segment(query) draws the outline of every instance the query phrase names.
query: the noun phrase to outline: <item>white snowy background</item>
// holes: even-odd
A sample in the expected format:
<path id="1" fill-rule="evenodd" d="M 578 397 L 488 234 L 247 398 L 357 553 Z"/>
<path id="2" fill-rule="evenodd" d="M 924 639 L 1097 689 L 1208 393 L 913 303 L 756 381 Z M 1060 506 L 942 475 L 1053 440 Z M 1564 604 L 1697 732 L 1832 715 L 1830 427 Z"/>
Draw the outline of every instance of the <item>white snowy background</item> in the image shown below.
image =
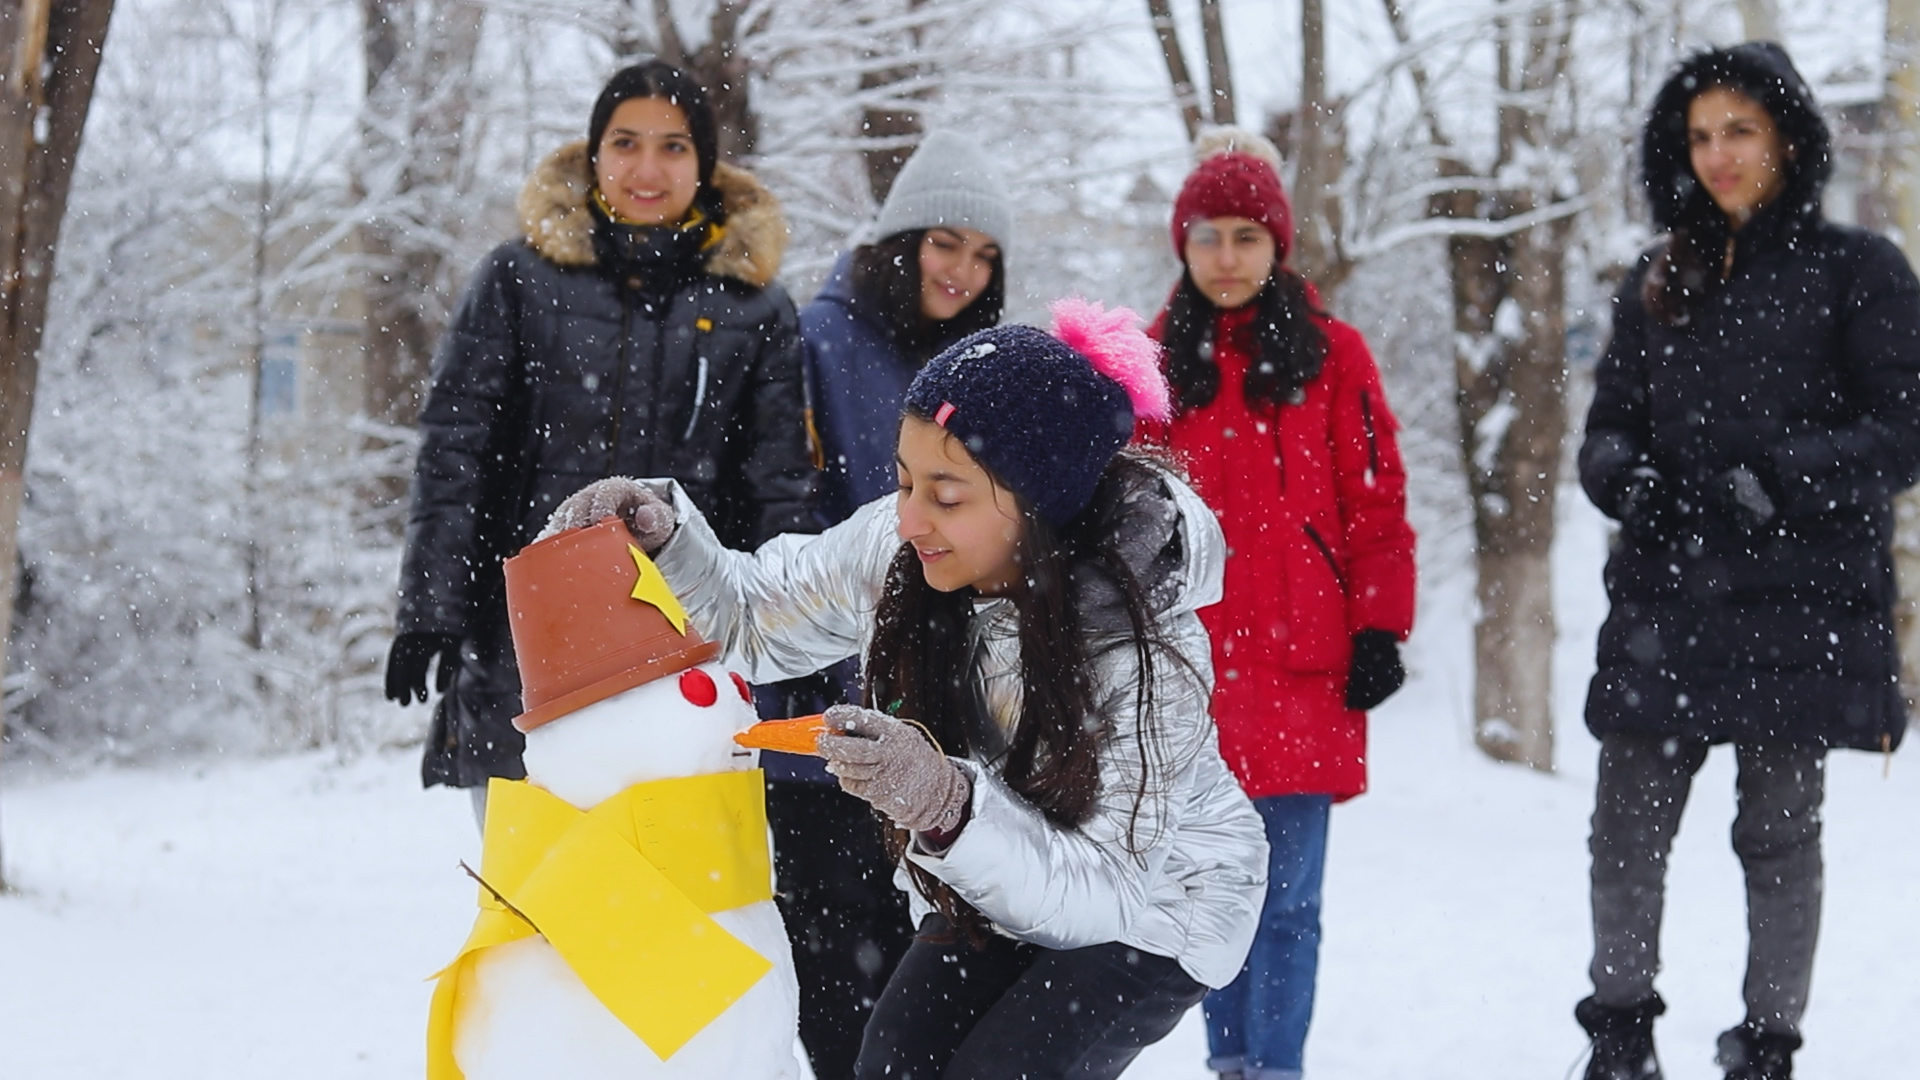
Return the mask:
<path id="1" fill-rule="evenodd" d="M 443 303 L 511 222 L 506 208 L 531 162 L 578 131 L 610 55 L 596 31 L 626 0 L 493 0 L 456 179 L 404 206 L 352 201 L 343 185 L 360 115 L 356 6 L 336 0 L 119 0 L 66 227 L 37 395 L 21 543 L 28 573 L 3 684 L 8 736 L 0 761 L 0 847 L 13 893 L 0 896 L 0 1080 L 407 1077 L 421 1074 L 428 982 L 468 930 L 478 838 L 464 794 L 417 785 L 424 710 L 393 708 L 378 693 L 397 560 L 393 507 L 366 507 L 359 494 L 405 470 L 406 434 L 300 415 L 275 422 L 294 447 L 257 462 L 256 499 L 246 499 L 249 329 L 319 318 L 361 267 L 319 241 L 357 214 L 409 220 L 447 256 Z M 1586 836 L 1595 751 L 1579 720 L 1599 620 L 1606 524 L 1567 486 L 1556 548 L 1556 773 L 1493 764 L 1470 741 L 1472 568 L 1457 445 L 1446 268 L 1438 240 L 1395 241 L 1420 223 L 1418 184 L 1431 175 L 1404 76 L 1380 74 L 1398 51 L 1375 3 L 1328 3 L 1329 83 L 1352 96 L 1350 147 L 1369 170 L 1347 190 L 1367 251 L 1335 302 L 1380 356 L 1402 422 L 1422 547 L 1423 598 L 1407 688 L 1374 715 L 1373 792 L 1334 811 L 1310 1076 L 1340 1080 L 1573 1076 L 1585 1041 L 1569 1010 L 1587 990 Z M 924 37 L 940 77 L 924 97 L 928 122 L 971 130 L 1003 156 L 1028 229 L 1014 252 L 1012 316 L 1029 319 L 1058 290 L 1151 307 L 1173 278 L 1163 222 L 1186 152 L 1141 0 L 936 0 Z M 1920 1014 L 1920 761 L 1835 754 L 1826 811 L 1827 901 L 1800 1076 L 1817 1080 L 1918 1076 L 1909 1024 Z M 1580 364 L 1603 337 L 1609 276 L 1647 237 L 1630 187 L 1634 76 L 1695 45 L 1738 40 L 1743 0 L 1591 0 L 1575 57 L 1581 144 L 1554 166 L 1594 186 L 1568 252 L 1577 440 Z M 802 299 L 873 209 L 850 158 L 848 90 L 860 22 L 893 0 L 789 0 L 761 38 L 762 173 L 786 201 L 796 232 L 785 278 Z M 1709 1080 L 1713 1034 L 1737 1021 L 1745 932 L 1740 870 L 1726 838 L 1733 811 L 1731 755 L 1717 750 L 1697 781 L 1670 871 L 1660 1047 L 1672 1080 Z M 1870 98 L 1885 80 L 1884 0 L 1777 4 L 1781 33 L 1830 106 Z M 1438 105 L 1469 140 L 1486 136 L 1489 0 L 1406 0 L 1418 48 L 1447 88 Z M 1244 118 L 1293 109 L 1300 75 L 1295 3 L 1223 0 Z M 1129 1072 L 1133 1080 L 1206 1080 L 1198 1013 Z M 273 265 L 256 274 L 241 242 L 255 220 L 274 229 Z M 261 559 L 262 632 L 248 639 L 248 549 Z M 675 0 L 687 27 L 699 26 L 711 0 Z M 1196 63 L 1196 3 L 1175 0 Z"/>

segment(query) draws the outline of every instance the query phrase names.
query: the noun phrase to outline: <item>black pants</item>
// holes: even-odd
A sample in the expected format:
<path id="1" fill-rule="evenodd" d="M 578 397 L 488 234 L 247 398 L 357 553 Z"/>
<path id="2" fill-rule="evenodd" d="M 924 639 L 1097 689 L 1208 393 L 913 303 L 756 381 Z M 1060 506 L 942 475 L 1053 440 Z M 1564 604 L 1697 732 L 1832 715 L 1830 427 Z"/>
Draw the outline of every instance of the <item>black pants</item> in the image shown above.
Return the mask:
<path id="1" fill-rule="evenodd" d="M 817 1080 L 847 1080 L 852 1076 L 867 1018 L 913 935 L 905 896 L 892 882 L 893 869 L 884 855 L 879 824 L 868 804 L 829 784 L 773 781 L 768 784 L 768 816 L 773 834 L 777 897 L 791 942 L 800 990 L 799 1033 Z"/>
<path id="2" fill-rule="evenodd" d="M 1146 1047 L 1166 1036 L 1207 989 L 1185 973 L 1174 960 L 1116 943 L 1059 952 L 995 936 L 979 951 L 960 937 L 942 943 L 950 928 L 939 915 L 930 915 L 890 981 L 870 1021 L 854 1076 L 864 1080 L 1113 1080 Z"/>
<path id="3" fill-rule="evenodd" d="M 1821 911 L 1823 866 L 1820 841 L 1825 749 L 1786 743 L 1736 744 L 1738 809 L 1731 842 L 1744 868 L 1747 889 L 1749 948 L 1743 992 L 1749 1021 L 1772 1032 L 1796 1035 L 1807 1001 Z M 1705 740 L 1612 732 L 1602 738 L 1591 846 L 1595 950 L 1590 972 L 1599 1002 L 1627 1008 L 1651 996 L 1658 967 L 1667 861 L 1694 776 L 1708 755 Z"/>

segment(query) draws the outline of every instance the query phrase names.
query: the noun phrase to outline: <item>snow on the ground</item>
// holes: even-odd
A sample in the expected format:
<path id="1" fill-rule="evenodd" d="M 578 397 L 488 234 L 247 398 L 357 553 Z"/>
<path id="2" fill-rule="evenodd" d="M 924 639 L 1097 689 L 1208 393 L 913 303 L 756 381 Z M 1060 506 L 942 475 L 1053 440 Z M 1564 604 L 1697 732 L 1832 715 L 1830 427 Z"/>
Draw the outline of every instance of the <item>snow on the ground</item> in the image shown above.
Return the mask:
<path id="1" fill-rule="evenodd" d="M 12 1080 L 407 1077 L 421 1075 L 428 975 L 449 958 L 469 927 L 474 889 L 456 863 L 477 858 L 478 840 L 465 796 L 440 789 L 421 793 L 410 754 L 350 761 L 314 754 L 269 761 L 233 761 L 69 776 L 8 772 L 0 792 L 8 874 L 23 891 L 0 899 L 0 1076 Z M 1472 747 L 1466 723 L 1470 678 L 1470 590 L 1453 581 L 1429 588 L 1411 656 L 1415 679 L 1375 717 L 1373 792 L 1334 811 L 1322 971 L 1307 1072 L 1323 1080 L 1554 1080 L 1569 1075 L 1585 1043 L 1569 1012 L 1587 989 L 1586 829 L 1595 755 L 1578 719 L 1597 621 L 1601 524 L 1578 502 L 1568 508 L 1559 562 L 1559 773 L 1549 776 L 1488 762 Z M 1829 872 L 1820 956 L 1797 1076 L 1812 1080 L 1914 1075 L 1907 1025 L 1920 1011 L 1920 847 L 1907 839 L 1920 815 L 1920 760 L 1860 754 L 1832 756 L 1825 832 Z M 1733 812 L 1731 753 L 1718 749 L 1698 779 L 1673 859 L 1661 989 L 1671 1006 L 1657 1033 L 1670 1080 L 1711 1080 L 1713 1035 L 1739 1019 L 1745 934 L 1741 876 L 1727 839 Z M 1198 1012 L 1133 1066 L 1128 1080 L 1207 1080 Z"/>

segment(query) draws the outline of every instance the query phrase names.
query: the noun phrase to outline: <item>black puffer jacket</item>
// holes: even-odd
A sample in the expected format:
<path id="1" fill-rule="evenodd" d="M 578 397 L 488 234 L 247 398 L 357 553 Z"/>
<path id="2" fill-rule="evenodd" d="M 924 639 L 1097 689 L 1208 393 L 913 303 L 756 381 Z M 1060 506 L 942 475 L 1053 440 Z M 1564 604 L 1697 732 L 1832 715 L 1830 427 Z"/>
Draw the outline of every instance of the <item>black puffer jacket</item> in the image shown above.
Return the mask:
<path id="1" fill-rule="evenodd" d="M 676 269 L 642 278 L 607 265 L 611 227 L 589 209 L 590 170 L 583 141 L 553 154 L 530 179 L 518 203 L 525 236 L 493 251 L 470 283 L 439 350 L 420 423 L 423 439 L 412 491 L 397 630 L 460 634 L 464 653 L 455 685 L 437 706 L 422 775 L 428 784 L 479 785 L 490 776 L 519 777 L 522 740 L 509 721 L 520 711 L 519 685 L 504 608 L 501 561 L 532 540 L 560 500 L 592 481 L 611 475 L 674 477 L 683 484 L 730 546 L 749 547 L 778 532 L 810 529 L 807 503 L 812 479 L 795 312 L 785 293 L 771 283 L 787 238 L 777 201 L 747 173 L 720 164 L 712 178 L 728 209 L 724 233 L 707 254 L 692 253 Z"/>
<path id="2" fill-rule="evenodd" d="M 1818 210 L 1827 150 L 1824 127 L 1784 54 L 1746 45 L 1731 58 L 1753 80 L 1771 79 L 1781 92 L 1761 98 L 1795 144 L 1798 167 L 1786 190 L 1736 233 L 1732 269 L 1725 282 L 1712 282 L 1680 326 L 1652 316 L 1642 298 L 1643 283 L 1664 248 L 1655 248 L 1628 277 L 1615 301 L 1613 338 L 1601 363 L 1580 460 L 1582 486 L 1601 511 L 1618 518 L 1631 472 L 1650 467 L 1665 481 L 1653 528 L 1623 530 L 1605 573 L 1612 610 L 1601 631 L 1586 720 L 1595 734 L 1624 730 L 1746 741 L 1780 740 L 1872 749 L 1898 742 L 1906 724 L 1893 631 L 1892 498 L 1920 475 L 1920 287 L 1900 250 L 1882 237 L 1825 222 Z M 1686 196 L 1706 198 L 1691 178 L 1685 153 L 1648 153 L 1646 181 L 1660 224 L 1672 228 Z M 1739 466 L 1755 475 L 1778 512 L 1763 527 L 1743 532 L 1723 494 L 1726 473 Z M 1657 105 L 1650 129 L 1674 119 Z M 1687 94 L 1665 105 L 1684 116 Z"/>

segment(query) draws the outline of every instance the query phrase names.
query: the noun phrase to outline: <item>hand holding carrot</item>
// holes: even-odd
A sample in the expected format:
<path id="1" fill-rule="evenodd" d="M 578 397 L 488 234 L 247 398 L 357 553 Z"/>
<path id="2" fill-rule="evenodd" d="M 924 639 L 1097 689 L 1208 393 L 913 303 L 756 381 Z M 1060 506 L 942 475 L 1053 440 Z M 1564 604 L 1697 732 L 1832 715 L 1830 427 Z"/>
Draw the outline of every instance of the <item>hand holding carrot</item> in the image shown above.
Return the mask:
<path id="1" fill-rule="evenodd" d="M 829 732 L 818 739 L 819 753 L 844 790 L 871 803 L 901 827 L 917 832 L 948 832 L 959 826 L 972 792 L 968 775 L 936 747 L 923 729 L 874 710 L 852 705 L 836 705 L 823 714 Z"/>

